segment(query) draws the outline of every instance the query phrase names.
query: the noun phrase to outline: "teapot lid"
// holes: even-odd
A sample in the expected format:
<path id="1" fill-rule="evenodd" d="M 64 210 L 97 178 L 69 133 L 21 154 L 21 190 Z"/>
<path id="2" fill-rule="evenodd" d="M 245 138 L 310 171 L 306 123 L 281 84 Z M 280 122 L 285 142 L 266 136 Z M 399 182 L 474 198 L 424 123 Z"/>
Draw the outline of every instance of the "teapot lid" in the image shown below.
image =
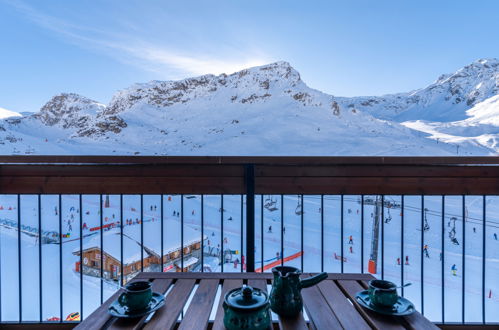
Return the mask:
<path id="1" fill-rule="evenodd" d="M 267 293 L 257 288 L 253 288 L 247 285 L 243 285 L 243 287 L 234 289 L 228 292 L 225 297 L 225 302 L 229 307 L 246 311 L 259 309 L 268 303 L 268 297 Z"/>

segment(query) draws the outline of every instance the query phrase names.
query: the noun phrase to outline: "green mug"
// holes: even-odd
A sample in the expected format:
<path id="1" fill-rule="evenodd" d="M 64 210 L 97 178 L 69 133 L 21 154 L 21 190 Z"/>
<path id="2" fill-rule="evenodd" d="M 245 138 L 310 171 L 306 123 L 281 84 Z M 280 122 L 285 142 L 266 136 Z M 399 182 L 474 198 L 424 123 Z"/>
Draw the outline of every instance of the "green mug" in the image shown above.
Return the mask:
<path id="1" fill-rule="evenodd" d="M 396 284 L 389 281 L 381 280 L 370 280 L 369 283 L 369 287 L 368 291 L 371 302 L 371 304 L 378 307 L 387 308 L 391 308 L 396 303 L 398 299 L 397 288 Z"/>
<path id="2" fill-rule="evenodd" d="M 123 291 L 126 291 L 119 296 L 118 301 L 121 305 L 126 307 L 130 311 L 134 311 L 143 310 L 147 308 L 152 298 L 151 282 L 147 281 L 138 281 L 127 284 Z"/>

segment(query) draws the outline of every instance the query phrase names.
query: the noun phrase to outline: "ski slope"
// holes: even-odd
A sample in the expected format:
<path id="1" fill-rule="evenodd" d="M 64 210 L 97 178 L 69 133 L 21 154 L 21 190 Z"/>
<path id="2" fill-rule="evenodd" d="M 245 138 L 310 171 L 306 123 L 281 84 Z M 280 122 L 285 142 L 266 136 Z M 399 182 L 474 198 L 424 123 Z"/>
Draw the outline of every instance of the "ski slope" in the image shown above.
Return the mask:
<path id="1" fill-rule="evenodd" d="M 442 274 L 445 290 L 445 322 L 460 322 L 464 292 L 465 322 L 481 322 L 482 292 L 482 262 L 483 198 L 479 196 L 465 196 L 465 244 L 463 244 L 463 201 L 461 196 L 446 196 L 444 218 L 442 227 L 442 196 L 425 196 L 423 206 L 420 196 L 405 196 L 404 203 L 403 257 L 401 253 L 402 231 L 401 209 L 383 208 L 383 217 L 392 219 L 381 225 L 377 275 L 401 284 L 402 266 L 397 264 L 397 258 L 409 257 L 409 265 L 403 265 L 404 283 L 412 282 L 403 292 L 432 321 L 442 321 Z M 256 268 L 274 263 L 281 252 L 281 235 L 283 236 L 284 258 L 299 255 L 284 263 L 300 268 L 302 263 L 304 272 L 319 272 L 322 264 L 325 272 L 341 272 L 341 253 L 344 257 L 343 272 L 367 272 L 367 263 L 369 259 L 374 206 L 365 204 L 362 212 L 359 196 L 343 196 L 343 222 L 341 215 L 341 196 L 324 196 L 323 204 L 324 252 L 321 256 L 321 196 L 303 196 L 303 254 L 301 258 L 301 215 L 296 214 L 299 196 L 293 195 L 281 196 L 272 196 L 278 210 L 271 212 L 262 206 L 270 196 L 257 196 L 255 208 L 256 222 L 255 234 Z M 41 195 L 41 217 L 38 216 L 38 195 L 21 195 L 21 224 L 36 226 L 41 222 L 43 230 L 59 232 L 59 214 L 61 210 L 61 232 L 70 236 L 63 238 L 63 244 L 41 244 L 42 308 L 42 321 L 60 314 L 60 296 L 62 288 L 63 318 L 71 312 L 80 312 L 80 274 L 75 272 L 75 264 L 80 258 L 71 252 L 80 247 L 80 227 L 79 196 L 65 194 L 61 198 L 62 210 L 58 209 L 58 195 Z M 14 228 L 0 226 L 0 251 L 1 317 L 3 321 L 17 321 L 19 317 L 19 291 L 22 297 L 22 321 L 36 321 L 40 319 L 39 292 L 39 246 L 37 238 L 20 233 L 21 266 L 18 262 L 18 231 Z M 244 235 L 245 219 L 241 219 L 246 207 L 241 196 L 224 195 L 221 214 L 221 195 L 204 197 L 203 222 L 203 233 L 206 237 L 204 251 L 212 251 L 212 255 L 204 254 L 205 269 L 215 271 L 241 271 L 241 264 L 228 263 L 220 264 L 216 254 L 217 249 L 228 249 L 238 252 L 229 257 L 241 260 L 241 227 Z M 485 309 L 487 322 L 498 322 L 499 294 L 499 243 L 492 235 L 499 232 L 499 196 L 486 196 L 485 259 Z M 183 217 L 172 214 L 182 211 L 181 196 L 163 195 L 163 236 L 180 235 L 180 223 L 201 235 L 201 196 L 183 196 Z M 140 243 L 142 226 L 144 246 L 157 246 L 161 238 L 161 197 L 157 195 L 143 195 L 144 226 L 138 224 L 124 226 L 123 233 Z M 100 279 L 84 275 L 82 284 L 83 294 L 83 318 L 100 305 Z M 82 195 L 83 221 L 89 227 L 100 226 L 99 195 Z M 18 221 L 17 195 L 0 195 L 0 217 Z M 140 196 L 124 195 L 123 200 L 123 219 L 141 219 Z M 103 225 L 121 218 L 120 196 L 110 196 L 110 207 L 103 207 Z M 456 216 L 455 229 L 459 246 L 449 240 L 449 219 Z M 107 299 L 118 287 L 114 283 L 103 281 L 103 300 Z M 82 229 L 82 245 L 102 234 Z M 428 231 L 421 231 L 424 218 L 421 212 L 422 206 L 427 209 Z M 124 250 L 130 255 L 138 253 L 141 248 L 127 246 Z M 428 245 L 429 258 L 423 257 L 421 242 Z M 385 196 L 386 199 L 401 204 L 401 196 Z M 119 232 L 119 228 L 113 228 L 102 237 L 105 251 L 107 233 Z M 443 237 L 444 264 L 439 260 Z M 453 276 L 450 269 L 454 263 L 457 268 L 457 276 Z M 62 249 L 62 273 L 59 272 L 60 248 Z M 350 234 L 354 244 L 348 244 Z M 465 247 L 464 268 L 462 254 Z M 364 213 L 363 234 L 361 222 Z M 62 274 L 62 287 L 58 284 Z M 286 228 L 282 235 L 281 226 Z M 363 266 L 361 255 L 363 247 Z"/>

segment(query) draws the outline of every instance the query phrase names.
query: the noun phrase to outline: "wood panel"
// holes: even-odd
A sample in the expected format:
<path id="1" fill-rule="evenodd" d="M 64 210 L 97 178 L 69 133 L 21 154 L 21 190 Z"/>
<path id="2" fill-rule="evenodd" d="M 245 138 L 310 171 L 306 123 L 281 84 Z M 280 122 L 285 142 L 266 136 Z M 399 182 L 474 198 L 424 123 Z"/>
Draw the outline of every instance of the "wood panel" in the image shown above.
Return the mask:
<path id="1" fill-rule="evenodd" d="M 178 329 L 180 330 L 200 329 L 198 330 L 206 329 L 208 321 L 213 305 L 219 282 L 219 279 L 203 279 L 200 283 L 198 288 L 182 321 Z"/>
<path id="2" fill-rule="evenodd" d="M 195 280 L 189 279 L 183 279 L 177 281 L 174 285 L 173 289 L 170 291 L 166 298 L 165 306 L 157 311 L 155 316 L 145 325 L 144 329 L 153 329 L 157 330 L 164 329 L 172 329 L 176 325 L 177 319 L 181 312 L 195 284 Z"/>
<path id="3" fill-rule="evenodd" d="M 304 306 L 309 317 L 311 321 L 316 329 L 343 329 L 343 328 L 335 314 L 333 310 L 329 306 L 322 295 L 317 286 L 312 286 L 301 291 L 302 296 L 304 301 Z"/>

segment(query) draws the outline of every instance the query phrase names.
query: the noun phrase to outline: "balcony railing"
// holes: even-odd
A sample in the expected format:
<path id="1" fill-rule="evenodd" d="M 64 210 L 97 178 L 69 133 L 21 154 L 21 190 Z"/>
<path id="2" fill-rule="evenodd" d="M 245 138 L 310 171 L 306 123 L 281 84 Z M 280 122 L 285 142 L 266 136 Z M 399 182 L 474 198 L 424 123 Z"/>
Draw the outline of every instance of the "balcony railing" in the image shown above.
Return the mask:
<path id="1" fill-rule="evenodd" d="M 435 323 L 497 324 L 499 303 L 499 157 L 122 157 L 98 156 L 0 156 L 0 322 L 69 322 L 86 317 L 118 288 L 140 271 L 268 271 L 275 265 L 293 265 L 307 272 L 369 272 L 402 285 L 411 282 L 411 286 L 401 289 L 401 294 L 415 303 L 418 310 Z"/>

